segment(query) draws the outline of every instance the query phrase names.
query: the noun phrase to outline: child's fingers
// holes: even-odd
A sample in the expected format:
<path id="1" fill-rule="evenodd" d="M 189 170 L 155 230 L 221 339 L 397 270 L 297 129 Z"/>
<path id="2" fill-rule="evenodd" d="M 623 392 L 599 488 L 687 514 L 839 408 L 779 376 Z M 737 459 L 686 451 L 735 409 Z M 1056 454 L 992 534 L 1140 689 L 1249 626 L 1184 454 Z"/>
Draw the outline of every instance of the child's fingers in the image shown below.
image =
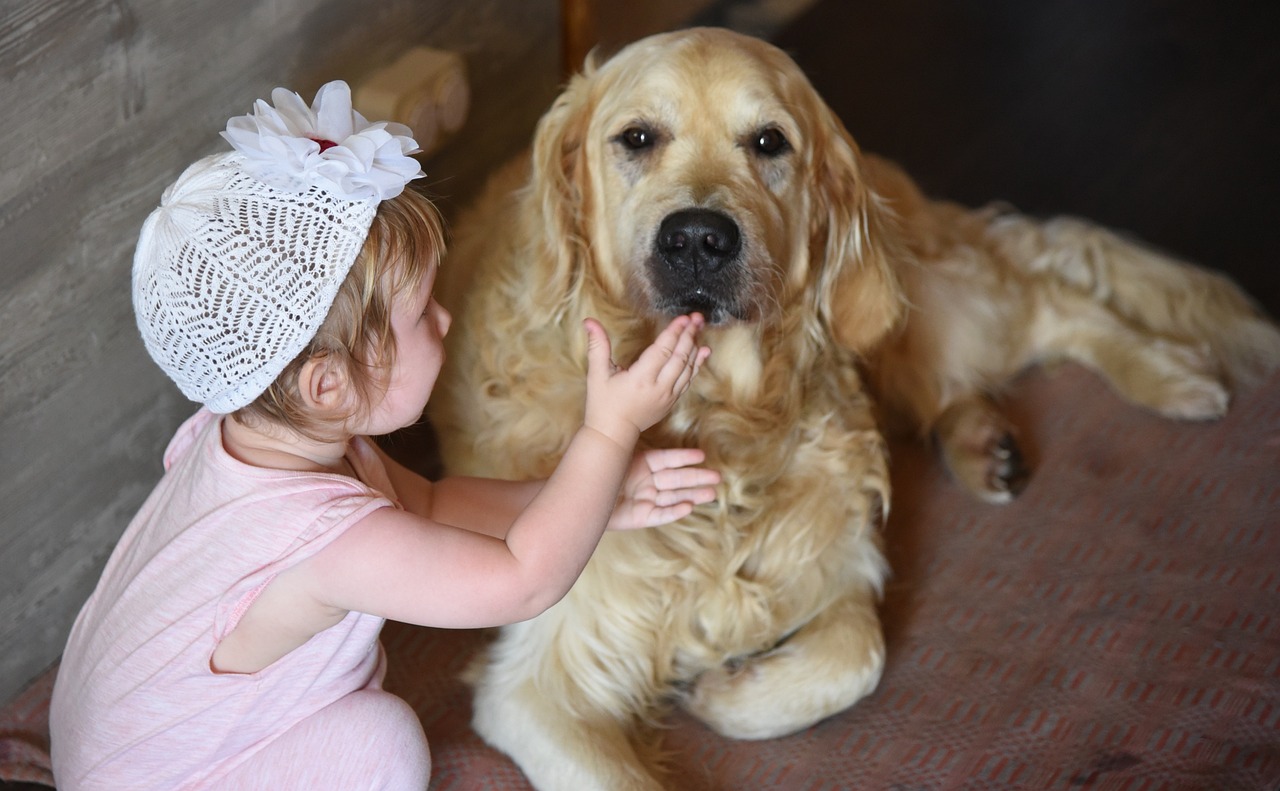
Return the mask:
<path id="1" fill-rule="evenodd" d="M 637 362 L 637 366 L 650 365 L 654 367 L 654 376 L 659 377 L 665 369 L 676 357 L 682 338 L 687 334 L 690 323 L 687 316 L 678 316 L 667 325 L 648 348 L 643 352 Z"/>
<path id="2" fill-rule="evenodd" d="M 708 359 L 712 352 L 711 347 L 699 347 L 697 358 L 694 365 L 694 376 L 696 376 L 700 370 L 704 362 Z"/>
<path id="3" fill-rule="evenodd" d="M 665 470 L 653 474 L 653 483 L 655 488 L 660 491 L 672 492 L 684 490 L 700 489 L 713 486 L 719 483 L 721 478 L 717 471 L 705 468 L 691 467 L 683 467 L 675 469 Z"/>
<path id="4" fill-rule="evenodd" d="M 710 347 L 699 347 L 689 355 L 686 364 L 677 376 L 672 388 L 674 392 L 681 394 L 688 388 L 691 382 L 696 376 L 703 363 L 709 356 L 711 352 Z"/>
<path id="5" fill-rule="evenodd" d="M 691 371 L 697 357 L 696 346 L 696 337 L 698 330 L 698 325 L 690 320 L 681 330 L 667 358 L 658 373 L 659 380 L 670 381 L 674 386 L 686 373 Z"/>
<path id="6" fill-rule="evenodd" d="M 717 498 L 717 491 L 711 487 L 699 487 L 677 490 L 663 490 L 656 493 L 654 497 L 655 506 L 666 507 L 687 503 L 691 506 L 714 502 Z"/>
<path id="7" fill-rule="evenodd" d="M 665 350 L 668 354 L 677 344 L 680 337 L 691 330 L 693 323 L 689 316 L 681 315 L 672 319 L 655 340 L 653 345 Z"/>
<path id="8" fill-rule="evenodd" d="M 644 463 L 649 471 L 655 473 L 665 470 L 689 466 L 702 463 L 705 459 L 705 452 L 699 448 L 671 448 L 667 449 L 654 449 L 643 451 Z"/>
<path id="9" fill-rule="evenodd" d="M 688 332 L 693 323 L 689 316 L 681 315 L 671 320 L 650 345 L 642 353 L 633 368 L 645 364 L 653 365 L 655 370 L 659 370 L 671 359 L 680 343 L 680 338 Z"/>
<path id="10" fill-rule="evenodd" d="M 589 371 L 609 373 L 613 367 L 610 340 L 602 325 L 595 318 L 586 318 L 583 323 L 588 336 L 587 348 L 588 364 Z"/>
<path id="11" fill-rule="evenodd" d="M 697 376 L 703 362 L 710 353 L 710 349 L 706 347 L 700 347 L 695 353 L 690 365 L 682 375 L 682 380 L 677 382 L 677 386 L 681 392 L 688 388 L 693 379 Z"/>

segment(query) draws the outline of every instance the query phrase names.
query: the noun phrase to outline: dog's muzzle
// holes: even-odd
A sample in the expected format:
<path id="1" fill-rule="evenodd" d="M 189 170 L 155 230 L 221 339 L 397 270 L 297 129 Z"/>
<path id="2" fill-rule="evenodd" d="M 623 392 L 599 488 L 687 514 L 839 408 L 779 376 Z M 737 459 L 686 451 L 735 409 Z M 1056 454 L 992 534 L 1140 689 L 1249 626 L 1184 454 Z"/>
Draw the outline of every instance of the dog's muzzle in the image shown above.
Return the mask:
<path id="1" fill-rule="evenodd" d="M 742 238 L 739 227 L 732 218 L 719 211 L 696 208 L 676 211 L 664 218 L 656 233 L 650 267 L 652 282 L 658 296 L 658 308 L 666 314 L 675 315 L 698 311 L 712 324 L 732 318 L 741 318 Z"/>

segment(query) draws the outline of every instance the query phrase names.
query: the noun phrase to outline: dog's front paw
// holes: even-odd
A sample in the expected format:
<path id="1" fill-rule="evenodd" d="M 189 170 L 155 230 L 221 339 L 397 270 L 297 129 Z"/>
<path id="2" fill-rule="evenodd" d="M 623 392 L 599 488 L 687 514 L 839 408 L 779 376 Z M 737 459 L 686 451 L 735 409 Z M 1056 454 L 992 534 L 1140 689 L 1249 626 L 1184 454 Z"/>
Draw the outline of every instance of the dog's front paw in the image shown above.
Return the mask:
<path id="1" fill-rule="evenodd" d="M 772 739 L 798 732 L 856 703 L 876 688 L 885 663 L 885 648 L 875 608 L 875 597 L 866 590 L 843 598 L 776 647 L 703 672 L 690 685 L 683 706 L 721 735 L 737 739 Z"/>

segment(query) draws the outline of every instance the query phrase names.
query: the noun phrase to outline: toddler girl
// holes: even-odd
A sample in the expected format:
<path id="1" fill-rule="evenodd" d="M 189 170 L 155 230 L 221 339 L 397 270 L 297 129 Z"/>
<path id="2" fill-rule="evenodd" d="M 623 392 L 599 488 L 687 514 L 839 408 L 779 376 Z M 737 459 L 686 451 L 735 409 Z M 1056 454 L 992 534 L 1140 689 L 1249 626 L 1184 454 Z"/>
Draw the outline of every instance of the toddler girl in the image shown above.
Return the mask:
<path id="1" fill-rule="evenodd" d="M 59 789 L 426 789 L 431 761 L 422 728 L 408 704 L 381 690 L 385 661 L 377 638 L 385 618 L 441 627 L 481 627 L 529 619 L 557 602 L 572 586 L 606 528 L 634 528 L 674 521 L 713 497 L 718 474 L 700 467 L 700 450 L 635 451 L 638 435 L 670 410 L 710 352 L 696 343 L 701 317 L 677 317 L 627 371 L 613 366 L 604 328 L 589 319 L 584 422 L 549 480 L 534 483 L 448 478 L 433 484 L 391 460 L 366 436 L 386 433 L 418 421 L 440 370 L 450 315 L 431 296 L 443 240 L 435 207 L 405 185 L 421 175 L 407 127 L 369 123 L 351 108 L 349 88 L 339 81 L 322 87 L 312 107 L 283 89 L 226 127 L 234 151 L 201 159 L 181 175 L 143 226 L 133 264 L 134 303 L 140 330 L 152 358 L 202 409 L 179 429 L 165 453 L 163 478 L 128 527 L 73 628 L 54 690 L 51 718 L 53 764 Z"/>

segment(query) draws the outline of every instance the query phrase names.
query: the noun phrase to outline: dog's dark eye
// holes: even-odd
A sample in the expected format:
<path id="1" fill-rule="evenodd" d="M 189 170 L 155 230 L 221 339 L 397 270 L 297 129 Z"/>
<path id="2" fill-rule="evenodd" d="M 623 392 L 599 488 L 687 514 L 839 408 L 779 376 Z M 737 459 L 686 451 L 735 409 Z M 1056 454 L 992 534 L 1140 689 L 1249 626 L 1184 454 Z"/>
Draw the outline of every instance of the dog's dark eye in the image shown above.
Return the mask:
<path id="1" fill-rule="evenodd" d="M 641 150 L 651 147 L 655 141 L 655 136 L 653 132 L 645 127 L 637 126 L 633 126 L 624 130 L 617 138 L 623 145 L 632 150 Z"/>
<path id="2" fill-rule="evenodd" d="M 766 156 L 772 157 L 780 155 L 791 147 L 783 132 L 775 127 L 768 127 L 758 132 L 753 141 L 753 145 L 758 152 Z"/>

